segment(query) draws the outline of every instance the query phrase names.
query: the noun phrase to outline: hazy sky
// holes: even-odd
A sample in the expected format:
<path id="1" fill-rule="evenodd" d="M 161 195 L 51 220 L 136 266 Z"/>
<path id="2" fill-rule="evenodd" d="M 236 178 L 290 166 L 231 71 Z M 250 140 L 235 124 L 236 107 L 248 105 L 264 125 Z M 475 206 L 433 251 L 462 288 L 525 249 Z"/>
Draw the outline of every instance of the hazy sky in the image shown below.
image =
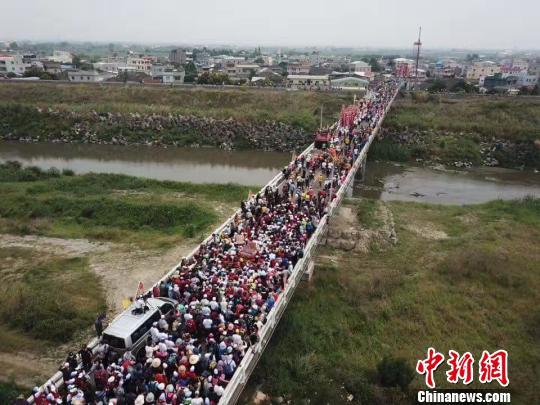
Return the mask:
<path id="1" fill-rule="evenodd" d="M 410 47 L 417 35 L 417 26 L 423 26 L 423 42 L 426 47 L 503 48 L 540 49 L 540 0 L 454 0 L 450 1 L 426 0 L 277 0 L 262 1 L 246 0 L 3 0 L 0 15 L 0 40 L 27 39 L 34 40 L 123 41 L 153 43 L 176 43 L 260 45 L 305 46 Z"/>

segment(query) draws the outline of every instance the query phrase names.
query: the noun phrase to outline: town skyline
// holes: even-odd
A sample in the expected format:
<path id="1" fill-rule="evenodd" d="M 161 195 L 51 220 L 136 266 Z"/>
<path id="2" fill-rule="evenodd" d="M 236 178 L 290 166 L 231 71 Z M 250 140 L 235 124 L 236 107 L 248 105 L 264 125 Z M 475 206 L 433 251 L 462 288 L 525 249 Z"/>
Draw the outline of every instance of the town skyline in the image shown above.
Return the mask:
<path id="1" fill-rule="evenodd" d="M 384 0 L 371 5 L 360 2 L 346 2 L 340 7 L 323 0 L 313 2 L 299 1 L 292 4 L 279 0 L 262 12 L 245 0 L 238 0 L 231 4 L 221 4 L 212 0 L 203 4 L 180 4 L 167 0 L 157 2 L 156 7 L 148 8 L 140 1 L 108 3 L 100 0 L 83 13 L 71 12 L 78 8 L 78 2 L 54 1 L 55 7 L 50 7 L 50 3 L 39 0 L 31 0 L 25 4 L 10 4 L 10 12 L 0 16 L 3 40 L 118 42 L 149 44 L 204 44 L 211 45 L 236 44 L 240 46 L 336 47 L 371 48 L 407 48 L 416 40 L 418 25 L 423 27 L 425 49 L 537 50 L 540 46 L 540 33 L 536 28 L 537 17 L 540 13 L 540 4 L 530 0 L 518 0 L 519 7 L 508 8 L 506 2 L 498 0 L 488 3 L 484 1 L 468 2 L 457 0 L 453 5 L 442 10 L 423 0 L 405 4 L 392 0 Z M 23 31 L 19 23 L 22 19 L 27 23 Z M 488 6 L 490 19 L 484 18 Z"/>

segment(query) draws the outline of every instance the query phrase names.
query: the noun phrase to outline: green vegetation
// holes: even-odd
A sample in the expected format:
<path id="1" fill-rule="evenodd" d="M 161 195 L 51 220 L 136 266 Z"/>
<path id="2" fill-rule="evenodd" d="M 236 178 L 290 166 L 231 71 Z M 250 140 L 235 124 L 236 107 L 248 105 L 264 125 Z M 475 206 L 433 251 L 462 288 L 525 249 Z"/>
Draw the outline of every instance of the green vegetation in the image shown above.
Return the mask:
<path id="1" fill-rule="evenodd" d="M 35 167 L 22 168 L 16 161 L 0 165 L 0 182 L 4 195 L 0 202 L 0 231 L 21 234 L 33 234 L 71 238 L 82 237 L 120 242 L 133 242 L 142 247 L 169 247 L 185 237 L 194 237 L 208 230 L 209 226 L 217 222 L 216 205 L 224 204 L 228 206 L 240 201 L 247 195 L 248 187 L 228 184 L 222 185 L 201 185 L 154 180 L 111 174 L 90 174 L 75 176 L 69 171 L 61 173 L 55 168 L 43 171 Z"/>
<path id="2" fill-rule="evenodd" d="M 476 165 L 482 164 L 482 146 L 491 149 L 490 156 L 496 158 L 502 166 L 513 167 L 523 165 L 540 168 L 540 150 L 534 143 L 540 139 L 540 98 L 518 98 L 479 96 L 471 97 L 465 96 L 457 98 L 443 95 L 429 95 L 425 93 L 416 93 L 398 101 L 391 110 L 384 122 L 385 128 L 390 132 L 388 145 L 374 148 L 375 154 L 379 154 L 380 158 L 402 161 L 407 155 L 411 158 L 434 159 L 447 163 L 451 163 L 457 160 L 470 162 Z M 395 151 L 396 146 L 401 149 L 401 154 Z"/>
<path id="3" fill-rule="evenodd" d="M 383 138 L 385 139 L 378 140 L 372 143 L 369 150 L 368 157 L 369 160 L 381 160 L 402 162 L 406 162 L 410 160 L 411 156 L 411 152 L 407 149 L 387 138 Z"/>
<path id="4" fill-rule="evenodd" d="M 400 130 L 411 129 L 474 133 L 478 135 L 492 136 L 517 141 L 534 140 L 540 138 L 540 100 L 536 99 L 512 98 L 471 97 L 453 98 L 446 96 L 432 96 L 425 98 L 417 97 L 418 100 L 406 99 L 400 99 L 391 110 L 385 120 L 385 128 Z"/>
<path id="5" fill-rule="evenodd" d="M 7 404 L 13 403 L 18 396 L 20 391 L 14 384 L 8 383 L 4 383 L 0 382 L 0 403 Z"/>
<path id="6" fill-rule="evenodd" d="M 502 348 L 509 351 L 509 373 L 513 404 L 539 403 L 537 366 L 540 356 L 540 200 L 528 198 L 510 202 L 497 201 L 477 206 L 444 206 L 399 202 L 387 203 L 395 218 L 398 244 L 392 247 L 383 246 L 364 255 L 340 252 L 325 246 L 320 253 L 313 283 L 300 287 L 253 376 L 248 396 L 256 387 L 274 398 L 281 396 L 293 403 L 347 403 L 347 396 L 353 395 L 352 403 L 377 403 L 408 404 L 415 400 L 415 389 L 425 386 L 422 377 L 413 372 L 417 361 L 425 357 L 428 345 L 447 355 L 449 348 L 460 352 L 471 351 L 477 362 L 483 350 L 493 351 Z M 447 387 L 444 365 L 435 372 L 437 387 Z M 475 381 L 470 388 L 481 388 L 475 373 Z"/>
<path id="7" fill-rule="evenodd" d="M 242 121 L 258 122 L 267 120 L 284 122 L 311 131 L 319 126 L 319 110 L 322 104 L 325 122 L 334 122 L 337 118 L 342 105 L 351 101 L 351 97 L 343 94 L 308 92 L 292 92 L 269 90 L 192 88 L 129 86 L 98 86 L 55 84 L 4 83 L 0 86 L 0 100 L 10 100 L 0 103 L 0 119 L 9 118 L 8 114 L 14 106 L 39 107 L 45 110 L 49 108 L 62 110 L 82 112 L 161 113 L 176 113 L 221 119 L 233 118 Z M 49 130 L 60 132 L 65 124 L 51 121 Z M 30 110 L 26 109 L 21 119 L 28 121 L 33 117 L 24 114 L 31 114 Z"/>
<path id="8" fill-rule="evenodd" d="M 89 270 L 86 258 L 61 258 L 39 255 L 28 249 L 16 248 L 0 248 L 0 271 L 3 282 L 0 297 L 0 328 L 9 344 L 9 330 L 17 330 L 32 338 L 56 342 L 67 342 L 75 332 L 91 325 L 97 313 L 105 311 L 106 300 L 96 275 Z M 10 349 L 2 345 L 3 350 Z"/>
<path id="9" fill-rule="evenodd" d="M 383 224 L 377 214 L 378 212 L 378 206 L 376 200 L 368 199 L 362 199 L 357 205 L 356 209 L 357 213 L 357 217 L 362 226 L 369 229 L 374 229 L 379 227 Z"/>

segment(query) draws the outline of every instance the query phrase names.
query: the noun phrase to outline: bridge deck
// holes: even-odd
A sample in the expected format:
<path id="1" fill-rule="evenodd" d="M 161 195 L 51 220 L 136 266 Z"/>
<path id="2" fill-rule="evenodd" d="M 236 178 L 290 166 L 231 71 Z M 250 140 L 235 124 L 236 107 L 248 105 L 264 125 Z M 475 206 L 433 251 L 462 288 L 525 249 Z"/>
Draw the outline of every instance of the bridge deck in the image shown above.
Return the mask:
<path id="1" fill-rule="evenodd" d="M 234 404 L 240 395 L 279 322 L 315 253 L 315 249 L 327 229 L 328 221 L 345 196 L 347 189 L 351 186 L 357 171 L 364 163 L 370 146 L 377 134 L 387 111 L 395 98 L 399 86 L 392 84 L 377 92 L 370 92 L 367 97 L 377 109 L 367 111 L 358 124 L 368 124 L 367 137 L 358 155 L 349 168 L 343 172 L 332 170 L 330 190 L 325 190 L 335 197 L 324 203 L 324 211 L 314 232 L 306 241 L 299 244 L 303 246 L 303 256 L 297 258 L 295 265 L 283 286 L 274 290 L 277 299 L 272 309 L 265 313 L 261 307 L 255 312 L 259 320 L 266 319 L 262 327 L 253 329 L 258 338 L 256 343 L 248 342 L 244 348 L 235 350 L 244 353 L 236 370 L 228 382 L 219 399 L 219 404 Z M 199 254 L 201 247 L 212 246 L 213 235 L 221 235 L 224 230 L 228 229 L 241 218 L 243 224 L 248 223 L 242 210 L 238 211 L 219 227 L 184 259 L 173 268 L 149 290 L 148 295 L 152 295 L 163 282 L 167 283 L 174 277 L 189 280 L 192 276 L 203 273 L 202 280 L 206 277 L 216 277 L 216 272 L 200 267 L 206 263 Z M 350 153 L 358 138 L 350 133 L 352 128 L 345 128 L 337 122 L 333 127 L 337 149 L 336 155 L 340 157 L 341 150 Z M 258 193 L 262 196 L 267 188 L 281 190 L 284 199 L 288 198 L 288 182 L 297 175 L 294 169 L 292 177 L 280 172 Z M 62 373 L 58 372 L 39 389 L 43 392 L 49 384 L 53 384 L 58 387 L 64 383 Z M 313 143 L 297 158 L 296 162 L 316 155 Z M 244 321 L 242 316 L 252 314 L 246 309 L 239 314 L 231 317 L 224 324 L 233 324 L 233 319 Z M 197 329 L 192 337 L 201 340 L 209 341 L 207 334 Z M 316 177 L 311 190 L 315 195 L 319 190 Z M 94 352 L 97 350 L 98 342 L 94 340 L 88 345 Z M 259 293 L 254 288 L 249 290 L 251 297 Z M 249 333 L 246 325 L 246 332 L 243 337 L 247 342 Z M 350 141 L 350 146 L 343 143 L 346 136 Z M 213 284 L 209 291 L 220 291 Z M 187 263 L 192 263 L 189 271 L 185 271 Z M 213 327 L 211 331 L 224 332 Z M 30 397 L 29 402 L 34 403 L 34 397 Z M 268 261 L 263 265 L 265 270 L 268 266 Z M 223 296 L 225 289 L 217 294 Z M 237 246 L 239 255 L 243 251 Z M 315 167 L 318 174 L 321 167 Z M 78 372 L 83 370 L 79 364 Z M 224 280 L 229 280 L 227 274 Z M 232 283 L 227 282 L 227 288 Z"/>

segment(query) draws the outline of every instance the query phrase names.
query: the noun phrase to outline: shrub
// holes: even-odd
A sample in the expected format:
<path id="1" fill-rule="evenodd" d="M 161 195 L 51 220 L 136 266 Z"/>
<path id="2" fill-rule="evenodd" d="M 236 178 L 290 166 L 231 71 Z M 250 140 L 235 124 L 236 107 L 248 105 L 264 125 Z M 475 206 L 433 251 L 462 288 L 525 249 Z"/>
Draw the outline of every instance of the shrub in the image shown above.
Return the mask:
<path id="1" fill-rule="evenodd" d="M 384 357 L 382 361 L 377 366 L 377 378 L 379 384 L 385 387 L 399 387 L 405 392 L 415 375 L 411 366 L 407 363 L 405 359 L 399 358 Z"/>

